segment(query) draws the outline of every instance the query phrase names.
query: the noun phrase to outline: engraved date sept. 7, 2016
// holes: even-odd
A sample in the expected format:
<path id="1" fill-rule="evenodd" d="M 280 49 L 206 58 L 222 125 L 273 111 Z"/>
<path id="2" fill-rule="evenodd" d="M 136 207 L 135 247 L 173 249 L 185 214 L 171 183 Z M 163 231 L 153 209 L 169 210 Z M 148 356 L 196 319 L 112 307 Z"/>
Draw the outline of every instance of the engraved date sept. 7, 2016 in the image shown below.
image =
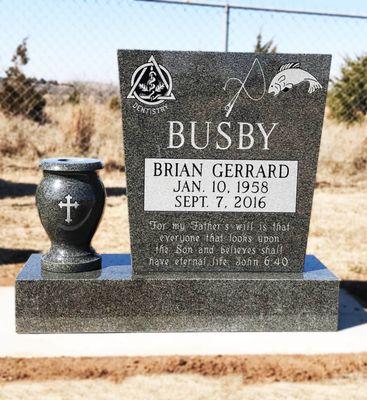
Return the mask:
<path id="1" fill-rule="evenodd" d="M 239 209 L 262 209 L 266 207 L 266 195 L 270 189 L 267 181 L 248 181 L 244 180 L 238 181 L 232 186 L 233 194 L 228 188 L 227 182 L 223 180 L 216 180 L 211 182 L 210 186 L 212 195 L 215 194 L 215 202 L 218 209 L 234 208 Z M 175 200 L 175 208 L 195 208 L 195 206 L 202 209 L 208 207 L 208 195 L 200 194 L 196 194 L 198 191 L 201 192 L 201 182 L 195 182 L 195 189 L 197 190 L 190 190 L 190 192 L 197 192 L 194 194 L 176 195 Z M 182 189 L 181 193 L 186 191 Z M 193 189 L 193 181 L 191 187 Z"/>

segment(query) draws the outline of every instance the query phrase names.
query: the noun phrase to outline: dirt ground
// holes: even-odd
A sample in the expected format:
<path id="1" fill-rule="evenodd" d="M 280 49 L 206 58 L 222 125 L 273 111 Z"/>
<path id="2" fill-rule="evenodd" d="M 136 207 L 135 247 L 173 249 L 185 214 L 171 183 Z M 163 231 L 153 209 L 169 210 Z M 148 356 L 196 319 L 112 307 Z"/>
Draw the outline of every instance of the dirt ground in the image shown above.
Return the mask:
<path id="1" fill-rule="evenodd" d="M 238 356 L 176 357 L 157 357 L 135 358 L 131 357 L 101 358 L 19 359 L 0 359 L 0 400 L 24 399 L 28 400 L 37 399 L 59 400 L 64 399 L 145 399 L 242 399 L 265 400 L 293 399 L 298 400 L 315 399 L 336 399 L 365 400 L 367 396 L 367 353 L 358 355 L 320 356 L 254 356 L 242 357 Z"/>
<path id="2" fill-rule="evenodd" d="M 321 355 L 260 355 L 238 356 L 177 356 L 133 357 L 87 357 L 33 358 L 0 358 L 0 384 L 16 381 L 39 381 L 63 379 L 106 379 L 116 382 L 121 382 L 132 376 L 166 374 L 196 374 L 204 376 L 220 377 L 234 375 L 240 376 L 244 384 L 268 383 L 281 381 L 296 382 L 321 381 L 344 378 L 352 375 L 367 378 L 367 353 L 359 354 Z"/>
<path id="3" fill-rule="evenodd" d="M 217 400 L 335 400 L 365 400 L 367 395 L 367 380 L 359 377 L 345 379 L 329 380 L 321 382 L 294 383 L 284 382 L 244 385 L 239 376 L 228 376 L 219 378 L 207 377 L 189 374 L 185 375 L 175 375 L 164 374 L 152 376 L 135 376 L 127 379 L 121 383 L 115 383 L 104 380 L 79 380 L 36 382 L 19 382 L 8 384 L 0 385 L 0 400 L 37 400 L 41 399 L 54 400 L 114 400 L 118 399 L 131 400 L 202 400 L 206 399 Z"/>

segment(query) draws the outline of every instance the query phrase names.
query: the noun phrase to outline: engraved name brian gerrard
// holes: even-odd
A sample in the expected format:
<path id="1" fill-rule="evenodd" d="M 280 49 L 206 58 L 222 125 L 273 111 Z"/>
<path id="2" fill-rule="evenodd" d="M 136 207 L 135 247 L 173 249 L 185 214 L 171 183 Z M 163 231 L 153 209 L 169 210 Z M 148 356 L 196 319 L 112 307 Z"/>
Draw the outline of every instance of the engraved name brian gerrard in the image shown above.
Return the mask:
<path id="1" fill-rule="evenodd" d="M 204 159 L 170 159 L 146 158 L 145 163 L 145 186 L 144 209 L 148 211 L 201 211 L 224 212 L 281 212 L 294 213 L 296 208 L 296 201 L 298 166 L 298 161 L 274 160 L 226 160 Z M 159 192 L 155 189 L 159 187 Z"/>

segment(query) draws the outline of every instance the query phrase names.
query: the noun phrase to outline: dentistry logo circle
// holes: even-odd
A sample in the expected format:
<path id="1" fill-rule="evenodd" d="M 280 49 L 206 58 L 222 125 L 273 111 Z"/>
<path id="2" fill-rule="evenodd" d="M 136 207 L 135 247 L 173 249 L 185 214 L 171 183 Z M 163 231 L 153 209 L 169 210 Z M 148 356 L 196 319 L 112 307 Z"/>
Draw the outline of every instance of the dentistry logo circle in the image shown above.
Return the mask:
<path id="1" fill-rule="evenodd" d="M 157 63 L 153 55 L 149 58 L 148 62 L 138 67 L 134 72 L 131 79 L 131 89 L 127 97 L 128 98 L 134 98 L 145 105 L 154 106 L 161 104 L 167 100 L 175 100 L 175 97 L 172 92 L 172 78 L 168 70 L 163 66 Z"/>

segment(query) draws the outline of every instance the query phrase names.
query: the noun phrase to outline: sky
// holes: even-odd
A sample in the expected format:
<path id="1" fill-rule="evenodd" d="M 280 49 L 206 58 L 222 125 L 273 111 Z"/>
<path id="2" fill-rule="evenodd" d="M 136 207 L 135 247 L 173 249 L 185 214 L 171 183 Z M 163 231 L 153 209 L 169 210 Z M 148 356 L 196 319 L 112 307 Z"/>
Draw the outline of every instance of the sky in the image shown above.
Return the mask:
<path id="1" fill-rule="evenodd" d="M 138 49 L 224 51 L 225 17 L 222 9 L 193 6 L 149 3 L 135 0 L 0 0 L 0 76 L 3 76 L 17 45 L 27 36 L 30 61 L 24 71 L 31 76 L 62 82 L 75 81 L 91 81 L 118 84 L 116 49 Z M 332 76 L 338 75 L 345 56 L 353 57 L 366 53 L 367 20 L 333 18 L 232 10 L 230 16 L 229 51 L 252 51 L 256 40 L 256 35 L 261 31 L 265 40 L 273 39 L 280 52 L 299 53 L 325 53 L 333 55 Z M 367 15 L 367 1 L 363 0 L 292 0 L 227 0 L 231 3 L 261 7 L 281 8 Z M 217 3 L 225 3 L 225 0 L 212 0 Z"/>

